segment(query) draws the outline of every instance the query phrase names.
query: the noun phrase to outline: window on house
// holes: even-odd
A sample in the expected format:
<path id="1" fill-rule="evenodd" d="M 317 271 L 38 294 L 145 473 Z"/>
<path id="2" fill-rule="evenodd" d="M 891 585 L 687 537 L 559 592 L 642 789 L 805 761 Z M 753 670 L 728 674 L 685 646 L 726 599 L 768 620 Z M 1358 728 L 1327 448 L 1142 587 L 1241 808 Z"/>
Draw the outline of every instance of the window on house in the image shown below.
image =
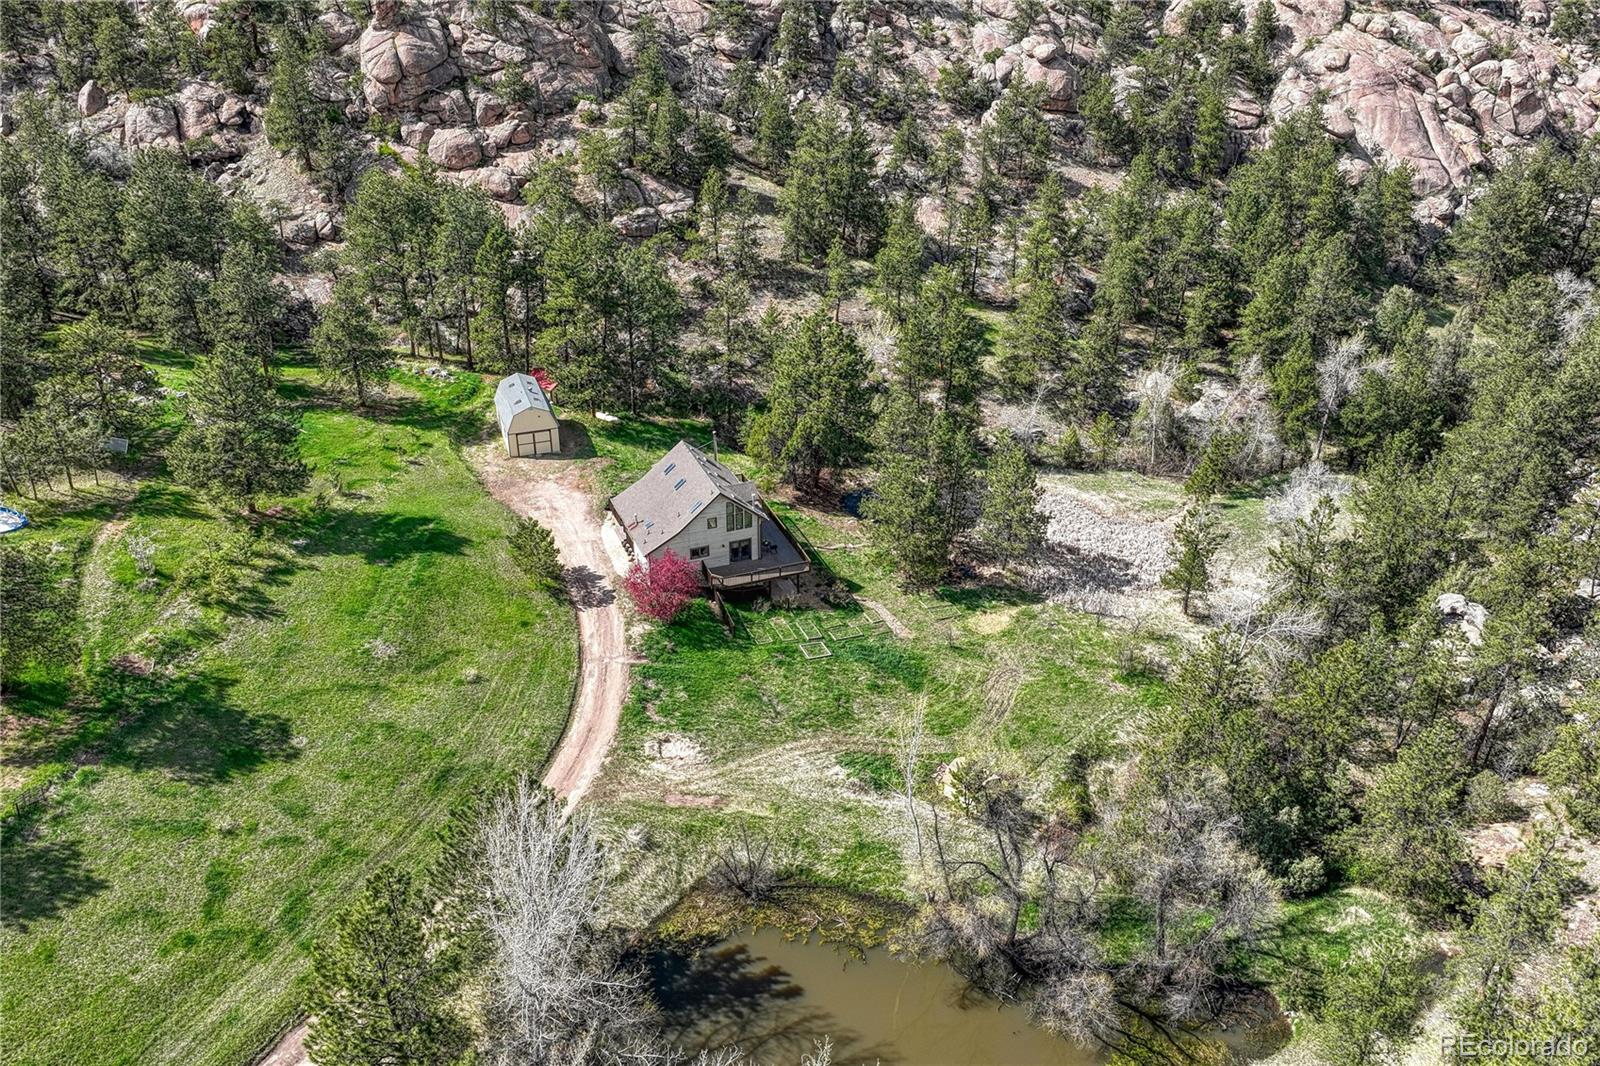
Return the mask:
<path id="1" fill-rule="evenodd" d="M 706 529 L 714 529 L 718 528 L 718 518 L 714 516 L 706 518 Z"/>
<path id="2" fill-rule="evenodd" d="M 748 561 L 752 559 L 752 541 L 748 538 L 729 542 L 729 556 L 730 562 Z"/>
<path id="3" fill-rule="evenodd" d="M 709 554 L 709 546 L 702 546 L 698 547 L 691 547 L 689 551 L 689 558 L 692 560 L 708 558 Z"/>
<path id="4" fill-rule="evenodd" d="M 750 512 L 730 500 L 726 506 L 727 530 L 734 531 L 750 528 L 753 524 L 753 517 Z"/>

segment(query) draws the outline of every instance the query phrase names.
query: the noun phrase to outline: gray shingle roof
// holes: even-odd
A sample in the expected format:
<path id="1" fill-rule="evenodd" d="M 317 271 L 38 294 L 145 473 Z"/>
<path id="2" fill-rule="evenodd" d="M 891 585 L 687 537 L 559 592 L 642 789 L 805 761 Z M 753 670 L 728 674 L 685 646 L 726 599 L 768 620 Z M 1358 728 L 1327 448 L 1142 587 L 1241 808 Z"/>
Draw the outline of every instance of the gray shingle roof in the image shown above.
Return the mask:
<path id="1" fill-rule="evenodd" d="M 514 373 L 502 379 L 496 388 L 495 403 L 500 427 L 504 430 L 514 415 L 529 408 L 551 411 L 551 405 L 539 382 L 528 374 Z"/>
<path id="2" fill-rule="evenodd" d="M 611 504 L 633 542 L 637 553 L 647 555 L 672 538 L 719 496 L 726 496 L 761 514 L 763 509 L 756 486 L 686 442 L 680 441 L 642 477 L 611 500 Z"/>

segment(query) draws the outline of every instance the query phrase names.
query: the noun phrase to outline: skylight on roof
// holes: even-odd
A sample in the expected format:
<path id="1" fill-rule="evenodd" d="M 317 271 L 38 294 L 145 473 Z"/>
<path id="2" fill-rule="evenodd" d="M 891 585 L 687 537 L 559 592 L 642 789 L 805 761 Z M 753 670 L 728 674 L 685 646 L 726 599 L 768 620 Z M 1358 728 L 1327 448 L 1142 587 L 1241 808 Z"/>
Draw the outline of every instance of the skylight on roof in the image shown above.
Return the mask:
<path id="1" fill-rule="evenodd" d="M 677 480 L 674 486 L 674 491 L 681 489 L 686 483 L 686 478 L 681 478 Z"/>
<path id="2" fill-rule="evenodd" d="M 667 464 L 663 471 L 663 475 L 670 475 L 676 467 L 676 463 L 675 462 Z"/>

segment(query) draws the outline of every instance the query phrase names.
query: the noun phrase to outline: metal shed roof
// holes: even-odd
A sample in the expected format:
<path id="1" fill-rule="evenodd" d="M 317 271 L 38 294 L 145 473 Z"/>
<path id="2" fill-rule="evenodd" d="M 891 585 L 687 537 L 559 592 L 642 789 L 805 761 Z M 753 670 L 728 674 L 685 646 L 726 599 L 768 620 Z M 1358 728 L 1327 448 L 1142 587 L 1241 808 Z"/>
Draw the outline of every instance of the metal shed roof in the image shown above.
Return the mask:
<path id="1" fill-rule="evenodd" d="M 496 389 L 495 403 L 500 428 L 504 431 L 513 417 L 524 410 L 532 409 L 551 412 L 551 405 L 543 389 L 534 377 L 521 373 L 514 373 L 502 379 Z"/>
<path id="2" fill-rule="evenodd" d="M 725 496 L 760 514 L 764 512 L 756 486 L 690 444 L 681 440 L 642 477 L 611 500 L 611 505 L 634 544 L 636 551 L 647 555 L 671 539 L 718 496 Z"/>

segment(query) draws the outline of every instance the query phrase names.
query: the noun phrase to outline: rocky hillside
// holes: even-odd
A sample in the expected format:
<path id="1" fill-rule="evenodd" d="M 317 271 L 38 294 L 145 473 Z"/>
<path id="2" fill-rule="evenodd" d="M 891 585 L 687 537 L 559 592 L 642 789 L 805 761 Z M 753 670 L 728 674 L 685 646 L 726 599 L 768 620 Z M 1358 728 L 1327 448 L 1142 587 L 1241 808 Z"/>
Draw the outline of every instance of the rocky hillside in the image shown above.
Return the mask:
<path id="1" fill-rule="evenodd" d="M 318 89 L 364 132 L 369 160 L 382 141 L 401 159 L 425 155 L 456 180 L 477 185 L 515 216 L 522 187 L 542 153 L 572 151 L 582 128 L 604 123 L 607 100 L 633 71 L 636 27 L 648 17 L 666 42 L 670 75 L 688 105 L 716 108 L 742 60 L 760 58 L 775 44 L 783 12 L 778 0 L 732 5 L 711 0 L 622 0 L 569 4 L 497 4 L 460 0 L 377 0 L 369 6 L 327 3 L 315 20 L 326 46 L 315 65 Z M 1347 147 L 1345 166 L 1356 176 L 1376 163 L 1408 163 L 1428 221 L 1448 225 L 1477 173 L 1493 167 L 1498 156 L 1544 135 L 1574 140 L 1590 133 L 1600 112 L 1600 64 L 1591 50 L 1552 37 L 1547 0 L 1474 4 L 1314 0 L 1274 0 L 1277 28 L 1270 52 L 1276 83 L 1265 99 L 1238 83 L 1226 109 L 1237 150 L 1266 139 L 1277 118 L 1320 102 L 1325 129 Z M 955 66 L 997 90 L 1017 77 L 1044 84 L 1044 107 L 1066 155 L 1096 162 L 1079 109 L 1086 72 L 1104 64 L 1104 26 L 1090 20 L 1087 5 L 986 0 L 909 5 L 846 0 L 812 8 L 815 47 L 796 98 L 826 92 L 841 57 L 848 57 L 872 77 L 928 87 Z M 239 93 L 207 80 L 187 80 L 165 95 L 111 93 L 93 80 L 72 87 L 81 121 L 108 156 L 149 146 L 180 147 L 226 187 L 241 190 L 275 211 L 285 240 L 303 248 L 338 237 L 341 190 L 320 189 L 264 141 L 261 125 L 268 80 L 261 76 L 254 92 Z M 646 179 L 618 218 L 625 230 L 642 233 L 690 206 L 689 192 Z M 33 55 L 9 55 L 7 93 L 62 83 L 49 43 Z M 179 12 L 202 42 L 228 13 L 210 0 L 187 0 Z M 1178 0 L 1145 22 L 1152 34 L 1182 35 L 1196 0 Z M 929 127 L 978 126 L 991 116 L 966 114 L 931 95 Z M 1130 64 L 1110 71 L 1118 94 L 1137 86 L 1138 69 Z M 872 131 L 885 152 L 893 130 L 879 121 Z"/>

